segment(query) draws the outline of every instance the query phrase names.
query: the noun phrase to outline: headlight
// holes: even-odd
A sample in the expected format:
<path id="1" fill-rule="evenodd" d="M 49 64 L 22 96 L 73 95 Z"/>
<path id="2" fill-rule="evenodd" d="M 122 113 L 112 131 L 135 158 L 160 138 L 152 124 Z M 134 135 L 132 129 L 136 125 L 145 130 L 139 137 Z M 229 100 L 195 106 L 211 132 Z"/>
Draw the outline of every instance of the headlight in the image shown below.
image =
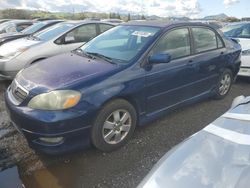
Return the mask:
<path id="1" fill-rule="evenodd" d="M 61 110 L 70 108 L 76 105 L 79 101 L 81 97 L 81 93 L 77 91 L 69 90 L 56 90 L 58 91 L 53 91 L 51 92 L 38 95 L 31 99 L 29 103 L 28 102 L 28 107 L 35 109 L 46 110 Z"/>
<path id="2" fill-rule="evenodd" d="M 242 56 L 250 56 L 250 49 L 246 50 L 243 50 L 242 52 Z"/>

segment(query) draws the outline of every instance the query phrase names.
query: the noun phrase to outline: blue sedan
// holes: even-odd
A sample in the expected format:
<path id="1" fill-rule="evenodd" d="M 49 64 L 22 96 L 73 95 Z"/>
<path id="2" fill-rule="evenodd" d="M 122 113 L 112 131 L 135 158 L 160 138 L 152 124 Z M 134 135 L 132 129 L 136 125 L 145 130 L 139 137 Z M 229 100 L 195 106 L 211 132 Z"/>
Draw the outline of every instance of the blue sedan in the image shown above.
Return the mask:
<path id="1" fill-rule="evenodd" d="M 221 99 L 227 95 L 234 80 L 239 70 L 241 49 L 240 45 L 235 41 L 225 37 L 212 27 L 199 23 L 172 23 L 144 21 L 146 22 L 130 22 L 122 24 L 104 33 L 77 49 L 69 53 L 49 58 L 20 71 L 6 92 L 5 98 L 10 117 L 16 127 L 26 138 L 30 146 L 36 150 L 50 154 L 55 154 L 82 148 L 86 148 L 92 145 L 103 151 L 110 151 L 120 148 L 131 138 L 136 127 L 156 119 L 171 110 L 212 96 L 217 99 Z"/>

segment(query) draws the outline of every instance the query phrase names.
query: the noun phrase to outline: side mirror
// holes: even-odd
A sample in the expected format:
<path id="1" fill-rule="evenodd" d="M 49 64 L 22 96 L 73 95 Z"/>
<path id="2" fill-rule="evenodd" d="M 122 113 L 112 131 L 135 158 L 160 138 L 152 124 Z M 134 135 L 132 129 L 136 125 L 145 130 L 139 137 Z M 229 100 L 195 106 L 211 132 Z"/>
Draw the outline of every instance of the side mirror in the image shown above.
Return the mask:
<path id="1" fill-rule="evenodd" d="M 169 63 L 171 60 L 171 55 L 169 54 L 155 54 L 151 56 L 150 56 L 148 60 L 150 64 L 154 64 L 165 63 Z"/>

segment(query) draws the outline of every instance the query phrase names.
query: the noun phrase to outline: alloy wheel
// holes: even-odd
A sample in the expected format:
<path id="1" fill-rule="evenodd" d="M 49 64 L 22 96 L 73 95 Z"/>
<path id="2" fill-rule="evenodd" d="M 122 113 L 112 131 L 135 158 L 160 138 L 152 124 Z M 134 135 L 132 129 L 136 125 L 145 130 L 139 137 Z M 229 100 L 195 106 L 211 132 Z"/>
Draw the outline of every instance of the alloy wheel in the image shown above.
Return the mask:
<path id="1" fill-rule="evenodd" d="M 230 88 L 232 80 L 231 79 L 231 75 L 227 73 L 223 75 L 220 82 L 219 93 L 222 97 L 223 96 L 226 95 Z"/>
<path id="2" fill-rule="evenodd" d="M 117 144 L 123 140 L 126 137 L 130 130 L 132 123 L 132 119 L 130 113 L 126 110 L 125 110 L 119 109 L 121 110 L 117 110 L 111 113 L 105 121 L 103 127 L 102 134 L 104 139 L 106 143 L 111 144 Z"/>

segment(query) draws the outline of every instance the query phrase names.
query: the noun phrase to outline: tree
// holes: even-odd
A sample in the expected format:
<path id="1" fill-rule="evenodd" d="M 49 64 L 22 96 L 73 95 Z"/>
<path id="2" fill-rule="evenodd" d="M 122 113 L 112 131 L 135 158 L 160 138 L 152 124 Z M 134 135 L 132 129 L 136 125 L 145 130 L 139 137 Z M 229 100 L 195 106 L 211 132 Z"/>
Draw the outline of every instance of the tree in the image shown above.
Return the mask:
<path id="1" fill-rule="evenodd" d="M 31 12 L 26 10 L 18 9 L 6 9 L 2 11 L 2 18 L 11 19 L 30 19 L 31 17 Z"/>
<path id="2" fill-rule="evenodd" d="M 117 19 L 121 19 L 121 17 L 119 13 L 117 13 L 116 16 Z"/>
<path id="3" fill-rule="evenodd" d="M 128 13 L 127 21 L 130 21 L 131 19 L 130 13 Z"/>
<path id="4" fill-rule="evenodd" d="M 235 17 L 228 17 L 228 19 L 227 17 L 225 21 L 228 22 L 239 22 L 241 20 Z"/>
<path id="5" fill-rule="evenodd" d="M 146 20 L 145 16 L 143 14 L 141 17 L 141 20 Z"/>

